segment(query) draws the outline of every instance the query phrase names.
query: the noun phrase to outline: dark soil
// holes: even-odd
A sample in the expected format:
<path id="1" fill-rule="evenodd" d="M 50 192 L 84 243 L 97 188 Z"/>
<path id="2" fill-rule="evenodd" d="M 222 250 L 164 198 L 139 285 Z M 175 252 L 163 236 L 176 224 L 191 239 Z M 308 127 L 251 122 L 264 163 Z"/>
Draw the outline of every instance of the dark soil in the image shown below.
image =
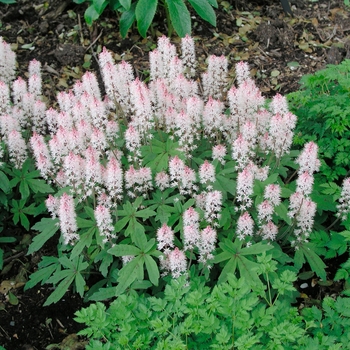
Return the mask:
<path id="1" fill-rule="evenodd" d="M 285 16 L 279 1 L 217 1 L 220 5 L 217 14 L 217 29 L 196 18 L 193 23 L 193 36 L 196 40 L 199 69 L 204 71 L 206 58 L 209 54 L 224 55 L 229 58 L 230 76 L 234 82 L 234 64 L 242 59 L 249 63 L 251 72 L 264 95 L 271 97 L 277 92 L 284 94 L 297 90 L 301 76 L 323 68 L 329 63 L 337 64 L 346 58 L 350 58 L 350 11 L 344 7 L 343 0 L 320 1 L 290 0 L 295 17 Z M 0 35 L 11 44 L 17 55 L 19 75 L 25 76 L 29 60 L 34 59 L 41 61 L 43 68 L 44 93 L 48 101 L 54 102 L 57 91 L 68 88 L 88 69 L 97 70 L 96 54 L 105 46 L 114 52 L 116 61 L 127 60 L 132 63 L 139 77 L 146 77 L 148 68 L 148 52 L 155 47 L 156 37 L 167 33 L 166 25 L 160 17 L 155 19 L 154 35 L 142 40 L 135 27 L 126 39 L 122 39 L 118 33 L 118 19 L 114 13 L 106 11 L 100 21 L 89 29 L 84 22 L 85 5 L 78 6 L 69 0 L 19 0 L 15 5 L 0 5 Z M 25 255 L 25 248 L 17 249 L 7 249 L 7 269 L 0 277 L 0 344 L 8 350 L 17 349 L 44 349 L 51 344 L 59 344 L 56 349 L 75 349 L 84 348 L 84 341 L 75 337 L 81 326 L 73 321 L 74 313 L 84 305 L 78 295 L 68 293 L 59 303 L 46 307 L 41 307 L 51 292 L 51 285 L 38 286 L 24 292 L 23 285 L 31 272 L 35 271 L 39 259 Z M 321 286 L 314 294 L 313 298 L 319 299 L 332 290 Z M 47 255 L 56 253 L 55 246 L 45 247 Z M 340 261 L 335 259 L 332 263 L 336 271 Z M 179 39 L 174 36 L 171 41 L 179 44 Z"/>

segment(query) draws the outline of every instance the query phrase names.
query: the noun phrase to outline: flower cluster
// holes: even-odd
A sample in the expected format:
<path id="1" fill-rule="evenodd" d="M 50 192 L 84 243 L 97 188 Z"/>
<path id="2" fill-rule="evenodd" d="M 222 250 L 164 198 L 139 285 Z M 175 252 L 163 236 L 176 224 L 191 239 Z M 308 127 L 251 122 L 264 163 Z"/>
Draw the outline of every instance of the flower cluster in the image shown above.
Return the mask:
<path id="1" fill-rule="evenodd" d="M 159 38 L 157 49 L 150 53 L 150 78 L 148 84 L 135 77 L 131 66 L 125 62 L 116 64 L 111 53 L 104 48 L 98 58 L 105 88 L 106 96 L 101 95 L 96 74 L 86 72 L 71 90 L 57 94 L 58 109 L 47 108 L 41 99 L 42 86 L 39 62 L 34 60 L 30 63 L 28 84 L 21 77 L 11 83 L 14 78 L 14 57 L 0 37 L 0 119 L 1 135 L 8 148 L 11 160 L 18 168 L 22 165 L 29 151 L 34 155 L 37 167 L 44 179 L 53 183 L 59 190 L 55 196 L 49 196 L 45 204 L 52 216 L 59 219 L 64 242 L 72 245 L 79 237 L 77 216 L 84 220 L 94 216 L 100 237 L 97 241 L 110 246 L 117 244 L 141 244 L 136 235 L 135 223 L 144 227 L 151 239 L 156 239 L 161 269 L 175 278 L 185 273 L 193 260 L 210 267 L 220 235 L 219 228 L 236 224 L 236 236 L 247 241 L 257 232 L 263 239 L 276 240 L 278 229 L 274 215 L 281 202 L 281 174 L 272 173 L 271 159 L 277 165 L 290 151 L 296 117 L 289 112 L 286 99 L 277 93 L 268 110 L 261 93 L 249 75 L 249 66 L 242 61 L 236 65 L 237 86 L 227 87 L 227 59 L 223 56 L 209 56 L 208 69 L 200 79 L 194 79 L 196 63 L 193 38 L 187 36 L 181 41 L 182 54 L 181 59 L 176 53 L 176 49 L 166 37 Z M 293 221 L 296 244 L 306 240 L 312 229 L 316 206 L 310 197 L 313 185 L 313 173 L 321 167 L 317 155 L 317 145 L 310 141 L 295 162 L 299 165 L 295 192 L 289 199 L 289 216 Z M 344 217 L 347 213 L 349 181 L 344 183 L 338 212 Z M 21 133 L 24 128 L 32 131 L 29 150 Z M 122 258 L 124 265 L 134 258 L 131 254 Z M 150 206 L 137 217 L 136 212 L 142 206 Z M 236 213 L 232 214 L 230 205 L 235 206 Z M 136 210 L 131 214 L 126 211 L 129 207 Z M 229 196 L 233 199 L 228 206 L 226 201 Z M 256 197 L 255 188 L 261 193 Z M 85 210 L 90 204 L 94 209 Z"/>

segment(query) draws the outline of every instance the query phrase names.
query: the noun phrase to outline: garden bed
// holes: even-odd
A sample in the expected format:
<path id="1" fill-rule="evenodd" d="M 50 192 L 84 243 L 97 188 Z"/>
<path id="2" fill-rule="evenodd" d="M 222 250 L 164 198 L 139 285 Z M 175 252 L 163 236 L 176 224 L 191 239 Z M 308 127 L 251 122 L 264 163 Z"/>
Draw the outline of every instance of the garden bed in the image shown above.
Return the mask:
<path id="1" fill-rule="evenodd" d="M 196 50 L 200 65 L 198 69 L 204 71 L 206 67 L 205 59 L 209 54 L 224 55 L 229 58 L 230 76 L 234 79 L 233 69 L 236 62 L 243 60 L 248 62 L 255 81 L 265 96 L 272 97 L 278 92 L 284 95 L 297 90 L 299 81 L 302 76 L 325 67 L 329 63 L 336 64 L 350 57 L 350 13 L 344 7 L 343 1 L 322 1 L 312 2 L 305 0 L 291 2 L 295 18 L 285 16 L 278 1 L 251 2 L 235 1 L 231 7 L 226 1 L 217 12 L 217 28 L 213 28 L 204 22 L 196 19 L 193 24 L 193 36 L 196 42 Z M 44 94 L 48 101 L 54 101 L 57 92 L 69 88 L 88 68 L 97 72 L 96 51 L 104 46 L 116 53 L 115 59 L 130 61 L 137 73 L 143 79 L 148 73 L 148 52 L 155 47 L 156 38 L 142 39 L 135 29 L 123 40 L 118 33 L 116 17 L 109 11 L 91 28 L 87 27 L 83 19 L 84 6 L 78 6 L 70 2 L 51 1 L 48 7 L 41 1 L 28 1 L 24 0 L 10 6 L 1 6 L 0 11 L 2 24 L 0 34 L 13 48 L 17 55 L 19 75 L 25 76 L 29 61 L 35 58 L 43 63 Z M 67 293 L 62 300 L 47 307 L 41 307 L 51 292 L 50 285 L 38 286 L 25 292 L 22 288 L 30 273 L 36 270 L 41 255 L 56 255 L 55 244 L 50 241 L 36 256 L 25 256 L 30 238 L 25 230 L 17 230 L 14 234 L 22 244 L 9 245 L 6 251 L 5 268 L 1 276 L 2 289 L 0 295 L 0 344 L 7 349 L 43 349 L 51 344 L 70 342 L 69 349 L 83 348 L 84 344 L 82 339 L 75 338 L 73 334 L 83 327 L 73 321 L 74 313 L 84 305 L 77 294 Z M 308 292 L 311 299 L 320 300 L 326 295 L 339 292 L 342 286 L 334 284 L 332 288 L 322 287 Z M 159 19 L 154 28 L 157 36 L 167 33 L 164 24 Z M 334 273 L 344 259 L 331 261 Z M 5 295 L 10 288 L 14 299 L 10 300 Z M 7 223 L 11 230 L 11 217 L 6 217 Z M 180 39 L 173 37 L 172 41 L 178 45 Z"/>

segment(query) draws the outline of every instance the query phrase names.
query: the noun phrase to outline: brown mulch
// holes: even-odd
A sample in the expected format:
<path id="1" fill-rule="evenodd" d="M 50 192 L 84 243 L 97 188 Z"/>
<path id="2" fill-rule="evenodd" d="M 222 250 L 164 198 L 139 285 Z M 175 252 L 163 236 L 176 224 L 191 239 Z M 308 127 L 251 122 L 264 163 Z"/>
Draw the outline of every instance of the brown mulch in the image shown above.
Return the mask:
<path id="1" fill-rule="evenodd" d="M 302 76 L 323 68 L 328 64 L 337 64 L 346 58 L 350 58 L 350 10 L 345 8 L 342 0 L 326 1 L 290 0 L 295 17 L 285 16 L 278 0 L 270 1 L 217 1 L 220 5 L 217 15 L 217 29 L 197 18 L 193 20 L 193 36 L 196 40 L 199 69 L 205 71 L 205 60 L 209 54 L 224 55 L 229 59 L 230 78 L 234 81 L 234 64 L 242 59 L 250 64 L 251 72 L 264 95 L 270 97 L 278 92 L 284 94 L 297 90 L 299 81 Z M 140 38 L 135 27 L 126 39 L 122 39 L 118 32 L 118 17 L 113 13 L 107 10 L 100 21 L 90 28 L 85 24 L 83 16 L 85 5 L 78 6 L 69 0 L 18 0 L 17 4 L 8 6 L 0 5 L 0 35 L 11 44 L 17 55 L 19 75 L 25 76 L 29 60 L 34 59 L 41 61 L 43 68 L 44 94 L 49 101 L 54 101 L 57 91 L 69 88 L 88 69 L 97 70 L 97 55 L 104 46 L 114 52 L 115 61 L 128 60 L 135 68 L 136 74 L 142 78 L 148 77 L 148 53 L 155 47 L 156 37 L 167 33 L 166 26 L 161 17 L 155 18 L 154 37 Z M 59 303 L 43 308 L 44 301 L 51 292 L 50 285 L 39 286 L 25 292 L 20 285 L 10 291 L 19 301 L 18 305 L 11 305 L 6 294 L 0 294 L 0 344 L 7 349 L 45 349 L 49 344 L 60 343 L 65 339 L 72 342 L 69 349 L 79 348 L 82 344 L 72 335 L 81 329 L 73 320 L 74 312 L 82 307 L 83 303 L 76 294 L 67 294 Z M 36 261 L 22 254 L 6 273 L 0 276 L 0 282 L 15 279 L 21 267 L 26 264 L 29 272 L 36 268 Z M 8 258 L 19 252 L 13 249 L 7 251 Z M 179 39 L 174 36 L 171 41 L 178 45 Z M 57 348 L 68 348 L 63 345 Z"/>

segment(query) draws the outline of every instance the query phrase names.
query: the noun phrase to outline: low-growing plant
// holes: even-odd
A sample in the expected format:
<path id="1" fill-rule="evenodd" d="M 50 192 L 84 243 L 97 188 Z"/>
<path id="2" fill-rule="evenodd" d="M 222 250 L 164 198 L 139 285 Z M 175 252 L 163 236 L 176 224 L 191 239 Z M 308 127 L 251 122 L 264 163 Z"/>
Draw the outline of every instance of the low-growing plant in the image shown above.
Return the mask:
<path id="1" fill-rule="evenodd" d="M 280 270 L 289 264 L 298 272 L 306 261 L 321 280 L 327 280 L 326 267 L 310 238 L 318 205 L 318 216 L 328 209 L 324 205 L 326 195 L 313 191 L 314 173 L 319 170 L 318 147 L 313 141 L 306 144 L 303 150 L 291 150 L 296 117 L 288 111 L 286 99 L 277 94 L 267 109 L 265 100 L 249 75 L 248 65 L 242 62 L 236 65 L 238 86 L 227 89 L 227 61 L 225 57 L 209 56 L 208 69 L 202 76 L 201 86 L 195 78 L 195 54 L 193 38 L 182 38 L 182 58 L 178 57 L 175 48 L 165 36 L 158 39 L 158 49 L 150 53 L 150 81 L 148 85 L 134 78 L 132 67 L 125 61 L 116 66 L 106 48 L 98 57 L 107 95 L 102 98 L 95 74 L 88 71 L 70 92 L 59 92 L 57 97 L 59 110 L 43 108 L 41 98 L 40 62 L 35 61 L 30 64 L 28 85 L 20 77 L 12 83 L 12 100 L 8 87 L 13 79 L 15 63 L 11 61 L 2 72 L 3 77 L 1 130 L 14 164 L 23 163 L 27 153 L 24 136 L 31 129 L 30 149 L 42 176 L 56 189 L 45 201 L 52 218 L 44 218 L 32 227 L 38 232 L 29 248 L 28 254 L 36 253 L 57 231 L 61 233 L 57 257 L 44 257 L 26 285 L 28 289 L 39 283 L 51 283 L 56 287 L 44 305 L 58 301 L 71 286 L 81 295 L 94 301 L 121 295 L 131 289 L 162 290 L 168 274 L 175 278 L 188 274 L 191 269 L 209 279 L 225 282 L 229 273 L 236 273 L 251 284 L 261 285 L 258 258 L 268 251 L 280 264 Z M 341 191 L 338 211 L 344 220 L 349 212 L 348 180 Z M 99 273 L 102 279 L 88 289 L 86 285 L 89 275 Z M 8 134 L 16 138 L 16 143 L 9 141 Z M 336 211 L 336 202 L 331 202 L 332 210 Z"/>
<path id="2" fill-rule="evenodd" d="M 119 21 L 119 29 L 123 38 L 126 37 L 128 31 L 135 21 L 137 24 L 137 28 L 142 37 L 146 37 L 148 29 L 152 25 L 156 12 L 164 12 L 168 30 L 168 35 L 171 36 L 173 29 L 181 37 L 191 34 L 191 18 L 190 13 L 184 0 L 94 0 L 72 0 L 78 4 L 88 2 L 89 5 L 85 12 L 84 18 L 89 25 L 99 18 L 108 5 L 114 11 L 121 13 Z M 218 8 L 217 0 L 187 0 L 200 17 L 214 26 L 216 26 L 216 16 L 213 7 Z"/>
<path id="3" fill-rule="evenodd" d="M 350 160 L 348 156 L 350 149 L 350 106 L 348 102 L 350 97 L 350 60 L 346 59 L 340 65 L 328 65 L 327 68 L 301 78 L 301 89 L 288 95 L 290 109 L 297 115 L 299 121 L 296 129 L 294 141 L 296 144 L 303 145 L 308 142 L 313 141 L 318 143 L 321 162 L 320 174 L 326 178 L 327 182 L 331 183 L 335 181 L 340 185 L 339 181 L 349 174 L 349 170 Z"/>
<path id="4" fill-rule="evenodd" d="M 28 231 L 36 218 L 45 213 L 47 214 L 47 210 L 45 204 L 45 200 L 48 194 L 54 192 L 52 188 L 40 177 L 40 171 L 36 170 L 34 163 L 31 159 L 27 159 L 19 169 L 12 165 L 6 157 L 3 157 L 4 162 L 2 163 L 0 173 L 0 244 L 13 243 L 23 238 L 23 230 Z M 11 254 L 10 250 L 4 251 L 4 244 L 0 249 L 0 271 L 3 267 L 3 261 L 7 254 Z M 24 229 L 21 231 L 17 230 L 20 226 Z M 3 153 L 8 154 L 6 147 Z"/>
<path id="5" fill-rule="evenodd" d="M 266 278 L 264 285 L 251 285 L 244 276 L 238 278 L 230 273 L 227 277 L 227 282 L 217 284 L 212 288 L 205 286 L 205 279 L 197 277 L 190 278 L 190 284 L 184 276 L 170 282 L 159 296 L 138 295 L 135 291 L 120 296 L 107 307 L 99 301 L 77 312 L 75 321 L 85 324 L 85 328 L 78 334 L 87 336 L 91 341 L 85 349 L 239 349 L 341 349 L 349 343 L 347 328 L 350 321 L 348 298 L 339 298 L 335 301 L 327 297 L 323 302 L 324 311 L 315 307 L 302 309 L 302 316 L 297 308 L 290 305 L 297 293 L 292 284 L 296 279 L 296 274 L 288 269 L 276 274 L 277 263 L 268 255 L 263 255 L 259 260 L 260 266 L 258 274 Z"/>

